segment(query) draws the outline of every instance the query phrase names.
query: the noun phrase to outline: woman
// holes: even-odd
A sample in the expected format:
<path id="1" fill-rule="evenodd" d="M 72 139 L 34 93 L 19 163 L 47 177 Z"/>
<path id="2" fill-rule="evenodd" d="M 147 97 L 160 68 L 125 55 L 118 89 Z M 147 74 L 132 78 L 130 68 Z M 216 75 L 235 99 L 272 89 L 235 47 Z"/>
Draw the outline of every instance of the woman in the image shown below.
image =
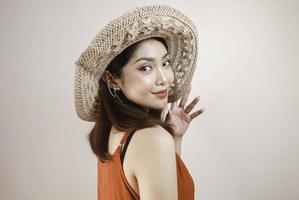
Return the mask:
<path id="1" fill-rule="evenodd" d="M 197 35 L 196 28 L 188 18 L 179 11 L 169 6 L 163 5 L 137 7 L 116 19 L 102 29 L 92 41 L 89 47 L 84 51 L 76 62 L 75 83 L 75 105 L 78 116 L 83 120 L 96 122 L 89 135 L 89 139 L 92 150 L 98 156 L 98 199 L 161 199 L 166 200 L 185 199 L 183 200 L 194 199 L 194 181 L 180 157 L 181 140 L 191 120 L 203 112 L 203 109 L 189 114 L 200 98 L 197 98 L 185 108 L 190 90 L 190 84 L 196 63 L 197 51 Z M 165 116 L 168 102 L 172 102 L 170 110 Z M 177 101 L 183 96 L 178 106 Z"/>

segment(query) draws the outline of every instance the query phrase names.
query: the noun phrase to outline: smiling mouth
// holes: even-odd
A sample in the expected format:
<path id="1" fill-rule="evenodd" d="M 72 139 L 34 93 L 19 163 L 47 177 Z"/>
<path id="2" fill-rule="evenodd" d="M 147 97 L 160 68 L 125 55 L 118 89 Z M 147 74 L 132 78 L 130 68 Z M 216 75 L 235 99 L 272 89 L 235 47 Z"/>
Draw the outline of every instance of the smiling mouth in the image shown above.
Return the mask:
<path id="1" fill-rule="evenodd" d="M 164 92 L 152 93 L 155 95 L 161 98 L 166 98 L 164 97 L 168 96 L 168 92 L 166 89 Z"/>
<path id="2" fill-rule="evenodd" d="M 167 92 L 167 89 L 163 90 L 162 90 L 158 92 L 152 93 L 155 94 L 163 93 Z"/>

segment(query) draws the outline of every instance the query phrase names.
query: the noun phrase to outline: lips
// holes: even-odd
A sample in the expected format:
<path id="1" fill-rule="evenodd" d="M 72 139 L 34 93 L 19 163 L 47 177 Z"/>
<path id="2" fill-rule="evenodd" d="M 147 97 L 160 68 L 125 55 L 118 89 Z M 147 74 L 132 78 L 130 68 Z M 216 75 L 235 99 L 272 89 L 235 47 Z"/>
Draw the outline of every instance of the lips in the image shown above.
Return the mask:
<path id="1" fill-rule="evenodd" d="M 167 90 L 166 88 L 165 90 L 163 90 L 153 93 L 154 94 L 164 94 L 168 91 Z"/>
<path id="2" fill-rule="evenodd" d="M 154 93 L 152 93 L 160 98 L 165 98 L 168 94 L 167 88 L 166 90 L 164 90 Z"/>

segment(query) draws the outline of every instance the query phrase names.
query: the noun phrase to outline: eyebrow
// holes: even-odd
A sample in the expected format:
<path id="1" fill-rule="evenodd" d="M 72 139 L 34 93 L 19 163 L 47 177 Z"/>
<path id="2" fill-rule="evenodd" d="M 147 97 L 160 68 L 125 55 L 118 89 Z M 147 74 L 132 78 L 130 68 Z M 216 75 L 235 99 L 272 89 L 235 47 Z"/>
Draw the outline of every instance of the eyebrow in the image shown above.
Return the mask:
<path id="1" fill-rule="evenodd" d="M 152 61 L 156 60 L 152 57 L 143 57 L 138 59 L 133 63 L 133 64 L 141 60 Z M 164 54 L 163 58 L 164 58 L 169 54 L 167 53 L 165 54 Z"/>

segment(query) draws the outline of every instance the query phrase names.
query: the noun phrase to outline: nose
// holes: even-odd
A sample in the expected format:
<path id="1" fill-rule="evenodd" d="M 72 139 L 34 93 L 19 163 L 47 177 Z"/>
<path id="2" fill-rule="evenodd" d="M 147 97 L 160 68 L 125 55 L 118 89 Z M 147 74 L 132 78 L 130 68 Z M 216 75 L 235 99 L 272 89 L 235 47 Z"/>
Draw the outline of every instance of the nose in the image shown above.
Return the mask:
<path id="1" fill-rule="evenodd" d="M 159 84 L 166 85 L 168 83 L 168 79 L 166 73 L 162 70 L 164 69 L 159 68 L 157 71 L 157 76 L 156 85 L 161 85 Z"/>

